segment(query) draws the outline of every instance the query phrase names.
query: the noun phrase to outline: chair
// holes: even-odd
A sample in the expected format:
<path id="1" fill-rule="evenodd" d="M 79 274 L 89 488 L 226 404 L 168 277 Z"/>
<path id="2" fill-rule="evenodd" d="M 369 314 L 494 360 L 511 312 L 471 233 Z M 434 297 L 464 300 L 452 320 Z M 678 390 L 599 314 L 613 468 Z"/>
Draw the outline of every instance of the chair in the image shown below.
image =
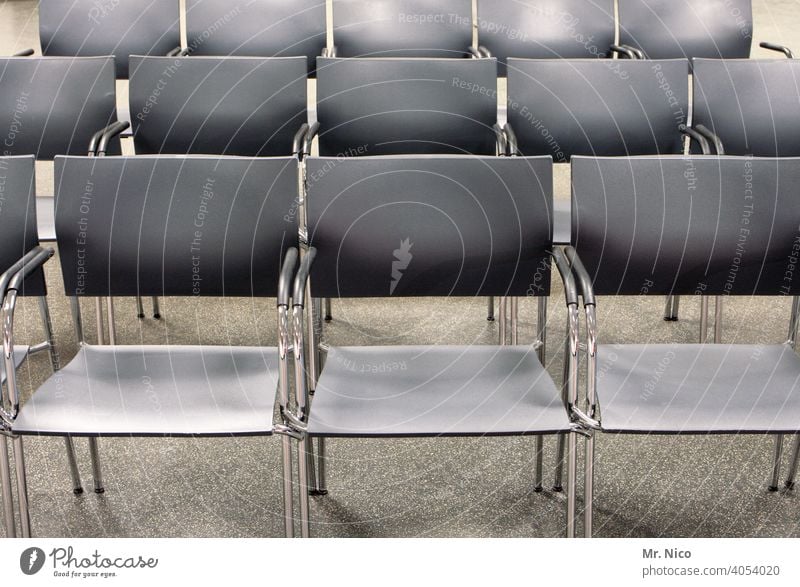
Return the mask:
<path id="1" fill-rule="evenodd" d="M 483 55 L 497 57 L 500 76 L 506 76 L 506 64 L 509 58 L 552 59 L 570 59 L 606 57 L 610 55 L 610 47 L 614 43 L 616 26 L 613 0 L 477 0 L 477 19 L 479 48 Z"/>
<path id="2" fill-rule="evenodd" d="M 585 408 L 573 412 L 589 432 L 644 434 L 793 434 L 800 431 L 800 360 L 794 351 L 799 305 L 795 296 L 787 343 L 781 344 L 605 344 L 597 338 L 603 324 L 596 324 L 595 309 L 600 295 L 683 295 L 796 296 L 798 286 L 787 272 L 787 259 L 794 254 L 800 216 L 794 187 L 800 179 L 800 160 L 720 156 L 676 158 L 654 157 L 600 158 L 575 157 L 572 162 L 573 202 L 572 246 L 567 251 L 583 300 L 587 326 L 588 378 L 585 385 Z M 593 472 L 594 440 L 587 439 L 585 479 L 585 535 L 592 535 Z M 598 365 L 603 365 L 602 377 L 598 375 Z M 614 217 L 613 228 L 606 219 Z"/>
<path id="3" fill-rule="evenodd" d="M 300 129 L 307 127 L 307 73 L 305 57 L 264 58 L 246 57 L 154 57 L 132 56 L 129 98 L 134 146 L 137 154 L 191 154 L 257 156 L 288 156 L 296 153 L 295 137 Z"/>
<path id="4" fill-rule="evenodd" d="M 470 0 L 343 0 L 332 0 L 334 47 L 326 51 L 329 57 L 424 57 L 428 58 L 463 57 L 468 56 L 473 37 L 472 6 Z"/>
<path id="5" fill-rule="evenodd" d="M 23 267 L 19 261 L 38 247 L 35 198 L 34 156 L 0 157 L 0 193 L 2 200 L 0 211 L 0 267 L 3 271 L 0 281 L 0 290 L 3 297 L 12 276 Z M 39 270 L 31 273 L 18 290 L 17 295 L 37 297 L 45 338 L 43 342 L 35 344 L 9 344 L 8 362 L 0 366 L 0 383 L 7 384 L 6 369 L 16 370 L 31 355 L 42 352 L 48 352 L 54 373 L 59 369 L 59 358 L 55 346 L 49 310 L 46 299 L 46 288 L 43 271 Z M 11 488 L 7 440 L 8 424 L 4 405 L 1 425 L 4 432 L 0 437 L 0 477 L 3 489 L 4 520 L 7 538 L 16 536 L 15 517 Z M 71 437 L 65 437 L 69 469 L 74 483 L 74 493 L 83 493 Z"/>
<path id="6" fill-rule="evenodd" d="M 187 47 L 190 54 L 212 56 L 236 56 L 279 57 L 300 56 L 306 57 L 310 74 L 315 70 L 315 58 L 322 53 L 326 43 L 326 1 L 321 0 L 186 0 Z"/>
<path id="7" fill-rule="evenodd" d="M 690 58 L 748 58 L 750 53 L 753 27 L 751 0 L 619 0 L 619 43 L 640 48 L 649 59 Z"/>
<path id="8" fill-rule="evenodd" d="M 294 295 L 294 346 L 296 350 L 297 406 L 293 418 L 301 436 L 299 452 L 311 456 L 310 438 L 373 438 L 569 434 L 571 427 L 561 393 L 543 367 L 545 335 L 544 311 L 550 286 L 552 170 L 549 158 L 387 156 L 343 159 L 313 157 L 307 160 L 308 185 L 309 249 L 296 276 Z M 328 347 L 324 366 L 319 376 L 313 354 L 318 344 L 314 329 L 305 330 L 304 305 L 309 298 L 476 296 L 535 296 L 540 304 L 538 339 L 533 345 L 518 345 L 516 331 L 503 333 L 501 346 L 402 346 Z M 309 536 L 309 508 L 307 492 L 301 492 L 301 534 Z M 567 535 L 573 535 L 574 475 L 570 476 Z M 299 485 L 315 488 L 308 475 L 307 459 L 299 458 Z M 567 306 L 571 315 L 576 311 L 574 284 L 567 278 Z M 574 473 L 574 435 L 570 434 L 570 471 Z M 318 455 L 319 476 L 324 473 L 324 455 Z M 361 369 L 370 365 L 388 365 L 388 369 Z M 564 259 L 556 252 L 556 263 L 564 270 Z M 325 488 L 325 480 L 317 478 L 317 490 Z M 566 361 L 570 369 L 575 366 L 568 351 Z M 310 270 L 310 290 L 305 289 Z"/>
<path id="9" fill-rule="evenodd" d="M 99 325 L 103 297 L 112 316 L 111 296 L 142 295 L 272 297 L 279 293 L 279 273 L 284 293 L 294 273 L 297 239 L 296 224 L 284 216 L 297 197 L 297 167 L 295 158 L 141 157 L 56 159 L 58 242 L 66 294 L 74 299 L 96 295 Z M 16 463 L 22 534 L 31 535 L 22 435 L 59 435 L 97 437 L 272 435 L 276 388 L 286 396 L 286 354 L 273 347 L 158 346 L 117 344 L 113 320 L 109 320 L 109 345 L 90 345 L 82 341 L 78 355 L 54 377 L 46 381 L 21 408 L 14 379 L 9 379 L 10 412 Z M 41 248 L 38 255 L 11 280 L 3 309 L 5 349 L 13 339 L 13 315 L 20 278 L 44 263 L 52 252 Z M 281 295 L 279 318 L 290 302 Z M 291 493 L 285 502 L 291 513 Z M 287 256 L 281 274 L 281 258 Z"/>
<path id="10" fill-rule="evenodd" d="M 180 49 L 180 4 L 178 0 L 128 0 L 104 3 L 96 0 L 39 0 L 39 31 L 43 56 L 96 56 L 115 55 L 116 77 L 124 79 L 128 77 L 128 57 L 133 54 L 146 55 L 165 55 Z"/>

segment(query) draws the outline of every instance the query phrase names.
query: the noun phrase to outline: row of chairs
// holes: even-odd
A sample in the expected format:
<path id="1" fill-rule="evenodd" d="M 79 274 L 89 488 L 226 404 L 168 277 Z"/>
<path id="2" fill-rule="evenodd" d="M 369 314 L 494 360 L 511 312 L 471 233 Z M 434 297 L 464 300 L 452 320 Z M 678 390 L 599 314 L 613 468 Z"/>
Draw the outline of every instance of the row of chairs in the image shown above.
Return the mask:
<path id="1" fill-rule="evenodd" d="M 310 71 L 314 71 L 316 56 L 453 57 L 469 55 L 498 57 L 503 75 L 508 58 L 587 58 L 610 56 L 610 46 L 619 38 L 619 51 L 640 53 L 652 58 L 736 58 L 749 56 L 752 33 L 751 0 L 620 0 L 617 19 L 614 0 L 479 0 L 475 16 L 470 0 L 332 0 L 332 31 L 327 30 L 326 0 L 186 0 L 187 48 L 180 47 L 180 2 L 176 1 L 128 0 L 104 4 L 95 0 L 40 0 L 39 11 L 41 47 L 43 55 L 68 56 L 116 55 L 116 76 L 128 77 L 128 56 L 188 53 L 209 56 L 306 56 Z M 473 26 L 477 27 L 478 45 L 473 47 Z"/>
<path id="2" fill-rule="evenodd" d="M 577 444 L 584 438 L 584 535 L 592 536 L 594 435 L 598 433 L 699 434 L 800 434 L 800 360 L 794 351 L 800 304 L 794 296 L 787 343 L 774 345 L 600 344 L 596 314 L 599 295 L 684 295 L 797 296 L 791 260 L 796 255 L 799 219 L 793 191 L 800 178 L 800 159 L 715 156 L 573 157 L 572 241 L 563 251 L 552 242 L 552 160 L 548 157 L 454 156 L 308 157 L 303 212 L 308 230 L 304 244 L 291 213 L 299 200 L 300 170 L 294 157 L 257 158 L 193 156 L 57 157 L 56 164 L 58 245 L 65 290 L 80 317 L 78 298 L 97 297 L 98 323 L 107 303 L 110 344 L 86 344 L 78 319 L 79 353 L 21 405 L 13 318 L 18 295 L 42 295 L 42 266 L 53 252 L 35 245 L 32 156 L 3 158 L 5 200 L 0 221 L 27 218 L 21 240 L 2 249 L 25 251 L 2 276 L 5 394 L 1 418 L 14 448 L 22 536 L 31 534 L 23 442 L 25 435 L 79 437 L 280 435 L 283 444 L 284 514 L 287 535 L 311 535 L 309 489 L 325 489 L 323 454 L 312 455 L 311 438 L 558 435 L 567 439 L 567 536 L 577 534 Z M 540 303 L 536 342 L 520 345 L 516 331 L 504 331 L 500 345 L 339 347 L 318 341 L 311 298 L 490 296 L 506 299 L 533 296 Z M 278 336 L 269 347 L 119 345 L 114 336 L 112 297 L 142 295 L 277 298 Z M 554 381 L 543 367 L 552 262 L 562 278 L 568 328 L 562 381 Z M 0 465 L 7 533 L 15 536 L 11 471 L 4 457 Z M 201 196 L 213 207 L 199 233 L 196 223 Z M 792 486 L 799 456 L 796 443 L 787 485 Z M 587 379 L 579 379 L 579 363 L 588 359 Z M 30 350 L 53 349 L 51 340 Z M 280 418 L 273 422 L 276 392 Z M 294 394 L 288 380 L 294 370 Z"/>

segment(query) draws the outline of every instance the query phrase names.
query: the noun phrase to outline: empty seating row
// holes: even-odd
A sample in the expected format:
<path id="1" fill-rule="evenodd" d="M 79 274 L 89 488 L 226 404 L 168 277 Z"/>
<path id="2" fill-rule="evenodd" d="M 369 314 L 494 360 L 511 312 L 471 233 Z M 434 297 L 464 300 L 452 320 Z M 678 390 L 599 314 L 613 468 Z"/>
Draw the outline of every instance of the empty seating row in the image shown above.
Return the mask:
<path id="1" fill-rule="evenodd" d="M 46 55 L 71 56 L 116 55 L 117 77 L 128 77 L 128 56 L 177 54 L 182 51 L 198 55 L 227 56 L 306 56 L 310 71 L 314 71 L 316 56 L 451 57 L 474 55 L 493 55 L 499 59 L 503 75 L 508 58 L 575 58 L 608 56 L 618 32 L 623 51 L 637 50 L 651 58 L 748 57 L 752 33 L 751 0 L 620 0 L 617 20 L 614 0 L 479 0 L 474 18 L 470 0 L 332 0 L 332 45 L 328 45 L 326 0 L 186 0 L 187 48 L 180 49 L 180 5 L 178 0 L 155 2 L 145 0 L 102 3 L 95 0 L 41 0 L 39 11 L 42 52 Z M 473 46 L 473 24 L 477 29 L 479 47 Z"/>

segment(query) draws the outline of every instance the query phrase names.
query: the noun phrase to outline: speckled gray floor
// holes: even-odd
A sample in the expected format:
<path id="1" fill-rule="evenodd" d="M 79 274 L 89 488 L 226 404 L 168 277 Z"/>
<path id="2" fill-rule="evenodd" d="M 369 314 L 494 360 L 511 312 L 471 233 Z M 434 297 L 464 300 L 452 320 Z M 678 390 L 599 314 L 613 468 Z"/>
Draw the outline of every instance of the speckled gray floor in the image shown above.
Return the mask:
<path id="1" fill-rule="evenodd" d="M 100 439 L 107 493 L 72 496 L 62 442 L 55 438 L 27 438 L 26 443 L 34 534 L 41 536 L 265 537 L 282 535 L 278 439 Z M 403 536 L 554 537 L 564 535 L 565 495 L 548 491 L 533 493 L 533 439 L 329 440 L 329 496 L 312 499 L 313 533 L 317 536 Z M 800 536 L 800 496 L 795 492 L 768 493 L 765 486 L 771 463 L 772 440 L 765 437 L 689 437 L 599 436 L 597 445 L 595 536 Z M 431 300 L 426 303 L 362 301 L 334 304 L 335 320 L 328 329 L 328 338 L 334 344 L 363 344 L 377 336 L 392 342 L 494 343 L 497 326 L 484 321 L 485 300 Z M 217 312 L 210 302 L 163 300 L 164 320 L 136 320 L 132 300 L 118 301 L 119 339 L 129 342 L 226 343 L 272 343 L 276 331 L 272 302 L 225 301 Z M 661 321 L 663 299 L 603 299 L 599 311 L 602 341 L 695 341 L 699 318 L 697 301 L 685 299 L 678 324 Z M 725 341 L 784 341 L 789 308 L 787 299 L 735 300 L 725 307 Z M 800 48 L 800 2 L 793 0 L 755 0 L 756 40 L 768 39 Z M 0 0 L 0 55 L 37 44 L 34 0 Z M 48 264 L 49 297 L 61 359 L 67 362 L 77 351 L 56 257 Z M 548 369 L 559 382 L 565 316 L 559 290 L 555 287 L 548 317 Z M 30 359 L 20 377 L 28 393 L 49 375 L 49 363 L 43 355 Z M 35 303 L 25 300 L 17 329 L 22 340 L 38 340 L 39 326 Z M 522 341 L 533 341 L 535 302 L 522 302 Z M 87 443 L 76 440 L 85 487 L 91 483 Z M 545 471 L 551 480 L 556 442 L 547 438 Z M 52 180 L 47 164 L 40 168 L 40 192 L 49 193 Z M 566 170 L 558 170 L 557 191 L 564 198 L 568 184 Z M 87 312 L 87 333 L 94 328 Z"/>

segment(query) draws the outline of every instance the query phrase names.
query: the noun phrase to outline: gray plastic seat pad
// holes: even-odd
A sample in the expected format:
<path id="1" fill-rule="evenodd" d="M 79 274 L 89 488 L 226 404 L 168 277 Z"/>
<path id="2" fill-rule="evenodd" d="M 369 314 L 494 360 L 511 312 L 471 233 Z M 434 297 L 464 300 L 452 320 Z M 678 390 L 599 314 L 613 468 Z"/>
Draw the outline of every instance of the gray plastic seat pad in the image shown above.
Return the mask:
<path id="1" fill-rule="evenodd" d="M 330 350 L 313 399 L 308 425 L 309 434 L 316 436 L 362 437 L 519 435 L 569 432 L 570 424 L 559 390 L 539 361 L 531 346 L 465 346 L 334 347 Z"/>
<path id="2" fill-rule="evenodd" d="M 647 433 L 800 433 L 800 359 L 789 345 L 667 344 L 627 345 L 599 345 L 597 368 L 597 390 L 603 431 L 612 432 Z"/>
<path id="3" fill-rule="evenodd" d="M 13 427 L 17 434 L 69 434 L 77 436 L 199 436 L 271 434 L 278 373 L 278 352 L 273 348 L 205 346 L 96 346 L 84 345 L 70 363 L 47 380 L 22 407 Z"/>

